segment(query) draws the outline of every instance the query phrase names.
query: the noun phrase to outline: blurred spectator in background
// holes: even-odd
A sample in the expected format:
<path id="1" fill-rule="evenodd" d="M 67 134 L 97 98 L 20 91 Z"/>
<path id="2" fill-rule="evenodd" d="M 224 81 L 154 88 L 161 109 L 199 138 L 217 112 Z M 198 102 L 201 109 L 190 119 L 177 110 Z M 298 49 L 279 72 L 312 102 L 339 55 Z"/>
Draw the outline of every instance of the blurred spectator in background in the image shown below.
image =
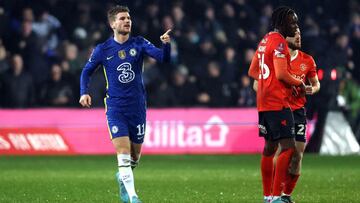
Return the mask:
<path id="1" fill-rule="evenodd" d="M 224 50 L 224 55 L 223 60 L 221 64 L 222 79 L 224 82 L 225 83 L 230 84 L 234 82 L 236 82 L 236 80 L 239 76 L 239 70 L 240 70 L 238 61 L 236 59 L 236 52 L 234 48 L 230 46 L 226 46 Z"/>
<path id="2" fill-rule="evenodd" d="M 244 105 L 243 100 L 247 95 L 247 81 L 241 76 L 246 74 L 259 38 L 269 31 L 272 8 L 280 6 L 278 1 L 260 1 L 238 0 L 221 1 L 213 0 L 174 1 L 158 0 L 145 1 L 135 0 L 126 2 L 132 11 L 131 16 L 134 22 L 133 35 L 145 35 L 156 45 L 160 45 L 159 35 L 169 28 L 173 28 L 171 64 L 163 65 L 146 61 L 144 77 L 149 99 L 149 106 L 199 106 L 197 98 L 199 89 L 209 91 L 218 91 L 226 96 L 215 104 L 209 102 L 201 103 L 201 106 L 235 107 Z M 61 64 L 61 81 L 71 87 L 73 94 L 71 104 L 77 103 L 80 71 L 84 61 L 88 58 L 95 44 L 110 37 L 112 33 L 105 22 L 106 10 L 117 2 L 99 0 L 87 1 L 62 1 L 56 0 L 34 1 L 19 0 L 15 1 L 0 1 L 0 37 L 4 43 L 0 44 L 0 73 L 9 69 L 9 58 L 18 53 L 24 60 L 24 69 L 31 75 L 36 89 L 41 89 L 50 79 L 51 64 Z M 321 83 L 325 84 L 320 93 L 309 100 L 310 110 L 313 106 L 318 110 L 324 107 L 324 101 L 331 106 L 337 106 L 336 98 L 340 84 L 348 106 L 353 106 L 357 103 L 354 95 L 359 92 L 360 70 L 360 5 L 358 1 L 352 0 L 344 2 L 336 1 L 328 2 L 306 0 L 299 2 L 282 2 L 299 11 L 300 24 L 303 29 L 303 49 L 314 57 L 319 67 L 324 73 Z M 93 78 L 90 88 L 95 96 L 95 106 L 102 106 L 104 93 L 100 87 L 106 84 L 100 68 Z M 221 88 L 211 83 L 217 77 L 209 77 L 207 67 L 210 61 L 219 66 Z M 331 80 L 331 72 L 335 68 L 337 72 L 337 80 Z M 42 106 L 46 104 L 39 101 L 32 106 Z M 206 94 L 201 94 L 202 101 L 208 100 Z M 175 103 L 170 102 L 173 94 L 177 98 Z M 161 94 L 164 98 L 156 100 Z M 136 12 L 141 10 L 146 12 Z"/>
<path id="3" fill-rule="evenodd" d="M 174 91 L 171 86 L 170 87 L 166 80 L 159 80 L 157 84 L 158 88 L 156 88 L 155 92 L 154 92 L 150 95 L 149 96 L 148 104 L 153 107 L 157 108 L 161 108 L 170 107 L 176 106 L 177 102 L 177 98 L 175 96 Z"/>
<path id="4" fill-rule="evenodd" d="M 23 108 L 32 107 L 35 103 L 35 95 L 33 82 L 32 78 L 30 74 L 24 71 L 24 64 L 23 60 L 21 56 L 16 54 L 11 57 L 11 69 L 0 76 L 0 100 L 1 106 L 9 108 Z"/>
<path id="5" fill-rule="evenodd" d="M 358 13 L 354 13 L 352 16 L 351 20 L 350 29 L 350 40 L 353 51 L 352 59 L 354 64 L 353 65 L 349 67 L 352 74 L 352 76 L 359 84 L 360 80 L 360 14 Z"/>
<path id="6" fill-rule="evenodd" d="M 63 60 L 62 62 L 63 70 L 75 76 L 79 76 L 81 72 L 82 62 L 81 64 L 80 58 L 78 54 L 78 49 L 76 45 L 72 43 L 68 42 L 66 42 L 62 44 L 63 52 Z"/>
<path id="7" fill-rule="evenodd" d="M 42 41 L 44 41 L 44 51 L 47 55 L 51 56 L 55 55 L 55 51 L 59 43 L 59 39 L 58 34 L 61 27 L 61 23 L 60 22 L 56 17 L 52 15 L 46 10 L 42 10 L 38 18 L 38 20 L 33 22 L 32 26 L 33 30 L 41 40 Z"/>
<path id="8" fill-rule="evenodd" d="M 198 89 L 195 83 L 197 79 L 193 76 L 189 77 L 189 73 L 188 68 L 184 65 L 181 64 L 173 71 L 171 79 L 173 92 L 176 99 L 176 104 L 173 106 L 182 107 L 189 107 L 195 104 L 196 102 L 196 98 L 198 91 Z"/>
<path id="9" fill-rule="evenodd" d="M 228 85 L 222 81 L 222 77 L 220 68 L 219 64 L 215 61 L 211 61 L 206 65 L 207 72 L 206 76 L 202 79 L 200 80 L 199 85 L 200 90 L 198 95 L 197 98 L 199 106 L 220 107 L 224 105 L 224 104 L 227 105 L 229 103 L 231 94 L 230 95 L 230 90 Z"/>
<path id="10" fill-rule="evenodd" d="M 244 75 L 242 75 L 240 80 L 239 89 L 239 95 L 238 99 L 237 104 L 239 107 L 252 107 L 256 105 L 256 94 L 253 90 L 250 78 L 248 76 Z"/>
<path id="11" fill-rule="evenodd" d="M 53 107 L 69 107 L 75 104 L 73 103 L 74 99 L 73 96 L 74 94 L 71 85 L 64 81 L 63 76 L 62 70 L 60 65 L 56 63 L 52 65 L 51 70 L 51 76 L 50 80 L 46 82 L 43 86 L 41 90 L 41 97 L 43 105 Z"/>
<path id="12" fill-rule="evenodd" d="M 11 36 L 11 40 L 7 40 L 8 43 L 4 45 L 9 48 L 10 53 L 18 53 L 23 57 L 25 69 L 32 75 L 36 87 L 39 87 L 41 83 L 47 80 L 47 76 L 49 72 L 45 58 L 43 54 L 43 47 L 44 43 L 43 42 L 32 29 L 32 21 L 31 9 L 25 9 L 24 21 L 21 22 L 20 31 Z"/>
<path id="13" fill-rule="evenodd" d="M 1 74 L 8 70 L 9 69 L 9 65 L 7 59 L 7 52 L 4 46 L 3 46 L 1 38 L 0 39 L 0 74 Z"/>

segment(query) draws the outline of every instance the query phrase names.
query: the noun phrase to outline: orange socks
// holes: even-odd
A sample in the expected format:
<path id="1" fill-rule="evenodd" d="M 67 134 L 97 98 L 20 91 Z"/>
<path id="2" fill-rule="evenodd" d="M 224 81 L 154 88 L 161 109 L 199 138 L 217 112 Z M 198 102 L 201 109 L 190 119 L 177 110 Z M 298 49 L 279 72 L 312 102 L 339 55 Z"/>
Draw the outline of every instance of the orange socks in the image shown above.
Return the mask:
<path id="1" fill-rule="evenodd" d="M 263 192 L 264 196 L 271 196 L 271 190 L 273 178 L 273 172 L 274 168 L 273 161 L 274 155 L 270 156 L 266 156 L 262 155 L 261 162 L 261 172 L 262 178 Z"/>
<path id="2" fill-rule="evenodd" d="M 287 195 L 291 195 L 291 194 L 293 191 L 295 187 L 297 182 L 300 175 L 288 175 L 288 177 L 285 183 L 284 191 L 283 192 Z"/>
<path id="3" fill-rule="evenodd" d="M 286 179 L 288 172 L 290 161 L 294 152 L 294 149 L 292 148 L 288 149 L 286 149 L 282 151 L 279 155 L 277 160 L 274 178 L 273 191 L 273 196 L 281 196 L 282 188 L 282 183 L 284 183 Z"/>

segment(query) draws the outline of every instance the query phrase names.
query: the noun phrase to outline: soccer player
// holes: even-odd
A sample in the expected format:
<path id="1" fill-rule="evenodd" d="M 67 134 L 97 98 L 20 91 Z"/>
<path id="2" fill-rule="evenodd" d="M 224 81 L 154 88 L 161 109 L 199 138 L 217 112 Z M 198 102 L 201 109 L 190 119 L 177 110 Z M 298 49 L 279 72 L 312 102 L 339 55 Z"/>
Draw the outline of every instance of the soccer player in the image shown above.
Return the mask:
<path id="1" fill-rule="evenodd" d="M 284 199 L 291 203 L 292 201 L 290 196 L 295 186 L 300 175 L 301 164 L 305 148 L 306 138 L 305 134 L 306 130 L 306 115 L 305 108 L 306 98 L 302 92 L 298 92 L 294 88 L 294 93 L 292 97 L 290 97 L 290 106 L 293 112 L 294 119 L 295 123 L 295 130 L 296 150 L 294 153 L 290 166 L 290 178 L 287 179 L 284 186 L 282 199 Z M 310 84 L 305 87 L 305 94 L 310 95 L 317 93 L 320 89 L 320 84 L 317 75 L 316 68 L 316 64 L 313 58 L 309 55 L 299 50 L 301 47 L 301 36 L 300 29 L 296 30 L 295 37 L 286 37 L 291 57 L 291 64 L 290 73 L 304 82 L 308 80 Z"/>
<path id="2" fill-rule="evenodd" d="M 120 187 L 120 197 L 123 202 L 130 202 L 134 203 L 141 202 L 136 193 L 134 183 L 134 178 L 132 168 L 136 167 L 140 159 L 141 147 L 144 140 L 146 121 L 146 95 L 142 75 L 143 59 L 147 55 L 155 59 L 160 62 L 166 62 L 170 61 L 170 41 L 169 30 L 163 34 L 160 38 L 162 42 L 162 49 L 157 48 L 150 42 L 142 37 L 136 37 L 130 36 L 132 24 L 128 7 L 124 6 L 115 6 L 108 11 L 108 18 L 110 26 L 113 31 L 113 37 L 102 43 L 97 45 L 81 73 L 80 90 L 81 97 L 79 103 L 84 107 L 91 107 L 91 98 L 88 92 L 88 88 L 90 76 L 99 65 L 103 66 L 105 76 L 107 84 L 107 92 L 105 102 L 107 122 L 111 140 L 117 153 L 118 169 L 116 177 Z"/>
<path id="3" fill-rule="evenodd" d="M 312 95 L 316 93 L 320 90 L 320 84 L 317 76 L 316 69 L 316 64 L 313 58 L 309 55 L 299 50 L 301 47 L 301 34 L 300 29 L 297 29 L 294 37 L 287 37 L 286 39 L 288 43 L 289 50 L 291 58 L 290 69 L 290 73 L 304 82 L 309 81 L 310 85 L 306 85 L 305 92 L 298 92 L 295 88 L 293 94 L 289 101 L 290 105 L 293 112 L 295 127 L 296 150 L 293 155 L 290 165 L 290 176 L 285 183 L 282 198 L 290 203 L 292 203 L 291 194 L 296 185 L 298 179 L 300 175 L 301 164 L 305 148 L 306 138 L 306 116 L 305 107 L 306 99 L 304 93 L 307 95 Z M 257 81 L 254 81 L 254 89 L 257 90 Z M 278 154 L 280 150 L 278 147 L 277 154 Z M 277 159 L 276 154 L 274 159 Z"/>
<path id="4" fill-rule="evenodd" d="M 291 93 L 291 86 L 297 86 L 304 90 L 305 86 L 304 83 L 290 74 L 288 70 L 290 65 L 290 56 L 285 38 L 289 36 L 294 37 L 298 25 L 297 23 L 298 19 L 296 13 L 288 7 L 279 7 L 273 12 L 271 21 L 274 31 L 267 33 L 260 42 L 251 63 L 248 73 L 252 78 L 258 81 L 257 100 L 257 107 L 259 114 L 259 135 L 265 138 L 265 144 L 261 160 L 261 169 L 264 199 L 264 202 L 271 202 L 275 203 L 282 202 L 281 197 L 282 188 L 281 185 L 285 180 L 288 175 L 288 169 L 292 155 L 295 149 L 294 128 L 294 121 L 289 102 L 289 97 Z M 273 160 L 278 144 L 282 147 L 278 158 L 275 170 L 274 181 L 273 178 L 273 171 L 274 169 Z"/>

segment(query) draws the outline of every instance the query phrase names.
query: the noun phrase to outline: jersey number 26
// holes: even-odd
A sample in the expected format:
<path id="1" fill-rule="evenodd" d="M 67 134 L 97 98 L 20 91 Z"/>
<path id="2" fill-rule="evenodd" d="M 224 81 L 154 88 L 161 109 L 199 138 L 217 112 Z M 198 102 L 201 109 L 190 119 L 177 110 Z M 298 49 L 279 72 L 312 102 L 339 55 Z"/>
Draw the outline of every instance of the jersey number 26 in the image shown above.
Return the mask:
<path id="1" fill-rule="evenodd" d="M 261 54 L 258 53 L 257 55 L 259 60 L 259 66 L 260 70 L 259 79 L 266 79 L 268 78 L 270 74 L 270 70 L 268 66 L 264 62 L 264 55 L 263 53 Z"/>

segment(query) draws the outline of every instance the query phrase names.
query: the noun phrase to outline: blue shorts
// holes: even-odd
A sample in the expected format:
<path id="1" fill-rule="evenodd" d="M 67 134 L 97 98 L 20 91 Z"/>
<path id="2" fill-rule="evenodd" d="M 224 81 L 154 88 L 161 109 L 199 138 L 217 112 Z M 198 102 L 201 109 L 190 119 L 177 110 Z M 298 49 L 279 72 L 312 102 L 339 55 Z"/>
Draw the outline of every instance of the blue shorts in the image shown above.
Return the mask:
<path id="1" fill-rule="evenodd" d="M 130 141 L 137 144 L 142 144 L 144 141 L 146 122 L 146 111 L 134 112 L 125 112 L 118 109 L 114 109 L 108 108 L 106 114 L 107 122 L 110 135 L 111 139 L 117 138 L 118 137 L 129 136 Z"/>

